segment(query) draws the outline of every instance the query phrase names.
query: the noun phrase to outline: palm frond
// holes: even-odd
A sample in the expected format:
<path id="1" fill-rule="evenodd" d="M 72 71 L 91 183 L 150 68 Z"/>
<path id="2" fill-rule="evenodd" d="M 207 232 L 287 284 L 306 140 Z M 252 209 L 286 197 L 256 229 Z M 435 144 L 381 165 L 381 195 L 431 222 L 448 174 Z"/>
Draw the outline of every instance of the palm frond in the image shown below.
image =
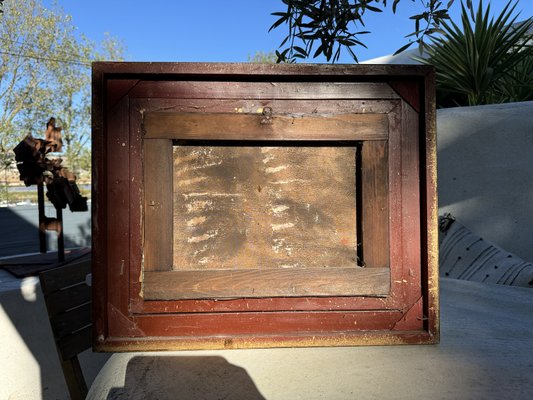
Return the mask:
<path id="1" fill-rule="evenodd" d="M 469 10 L 462 1 L 461 6 L 460 26 L 452 21 L 442 22 L 441 27 L 443 32 L 442 36 L 433 39 L 427 51 L 428 57 L 424 62 L 435 65 L 437 72 L 437 88 L 443 105 L 460 103 L 464 105 L 484 104 L 495 101 L 517 101 L 516 99 L 533 100 L 533 74 L 531 70 L 533 63 L 533 47 L 531 43 L 533 38 L 528 32 L 533 26 L 533 19 L 517 24 L 518 14 L 514 15 L 518 0 L 509 0 L 501 12 L 495 18 L 491 17 L 490 1 L 485 8 L 483 2 L 479 0 L 477 10 Z"/>

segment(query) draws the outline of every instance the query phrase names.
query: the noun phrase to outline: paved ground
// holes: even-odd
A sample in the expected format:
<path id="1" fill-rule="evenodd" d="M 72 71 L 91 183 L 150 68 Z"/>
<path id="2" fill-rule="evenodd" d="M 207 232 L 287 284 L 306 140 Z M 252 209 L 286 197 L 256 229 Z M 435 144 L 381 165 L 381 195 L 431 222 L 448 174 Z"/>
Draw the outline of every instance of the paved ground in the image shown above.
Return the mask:
<path id="1" fill-rule="evenodd" d="M 0 222 L 2 226 L 0 238 L 0 257 L 22 254 L 27 253 L 39 252 L 38 225 L 38 213 L 36 205 L 22 205 L 24 206 L 6 207 L 0 207 Z M 71 247 L 90 246 L 91 234 L 91 222 L 90 211 L 73 213 L 66 209 L 63 213 L 65 240 L 65 247 Z M 56 235 L 55 232 L 47 232 L 48 248 L 51 250 L 57 249 Z M 51 206 L 46 208 L 45 214 L 49 217 L 55 217 L 55 209 Z"/>

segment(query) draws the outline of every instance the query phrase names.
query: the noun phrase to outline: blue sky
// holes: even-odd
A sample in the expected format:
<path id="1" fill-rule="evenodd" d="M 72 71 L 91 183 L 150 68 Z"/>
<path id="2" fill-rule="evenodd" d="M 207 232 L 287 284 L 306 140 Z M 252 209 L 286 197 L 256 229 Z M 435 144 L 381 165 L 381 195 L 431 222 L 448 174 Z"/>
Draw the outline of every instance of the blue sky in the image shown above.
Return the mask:
<path id="1" fill-rule="evenodd" d="M 275 50 L 286 33 L 283 26 L 269 33 L 268 29 L 276 18 L 269 13 L 285 10 L 281 0 L 153 0 L 149 1 L 129 0 L 57 0 L 58 5 L 72 16 L 74 25 L 91 40 L 100 41 L 106 32 L 122 40 L 126 48 L 125 58 L 130 61 L 192 61 L 207 62 L 211 61 L 232 62 L 245 61 L 258 50 L 266 52 Z M 373 32 L 363 38 L 369 49 L 360 48 L 358 54 L 361 61 L 392 53 L 408 41 L 403 37 L 412 31 L 413 24 L 408 17 L 421 11 L 420 0 L 401 0 L 396 16 L 390 11 L 380 14 L 369 13 L 366 28 Z M 521 0 L 517 8 L 522 11 L 520 20 L 533 16 L 533 0 Z M 493 0 L 492 5 L 495 13 L 502 9 L 508 0 Z M 452 15 L 458 16 L 459 0 L 455 2 Z M 351 62 L 351 58 L 346 54 L 339 62 Z"/>

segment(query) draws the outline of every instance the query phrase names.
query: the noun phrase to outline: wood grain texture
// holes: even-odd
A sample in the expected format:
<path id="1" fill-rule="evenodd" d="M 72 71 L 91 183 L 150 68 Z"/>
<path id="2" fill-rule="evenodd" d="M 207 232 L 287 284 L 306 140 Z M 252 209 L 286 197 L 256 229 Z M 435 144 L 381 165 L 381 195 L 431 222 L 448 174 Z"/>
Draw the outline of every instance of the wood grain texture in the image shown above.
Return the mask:
<path id="1" fill-rule="evenodd" d="M 174 146 L 174 270 L 200 269 L 309 268 L 357 267 L 356 209 L 355 147 L 259 147 L 225 146 Z"/>
<path id="2" fill-rule="evenodd" d="M 402 100 L 408 103 L 416 112 L 420 113 L 421 107 L 421 101 L 420 90 L 421 81 L 417 79 L 399 79 L 395 80 L 392 80 L 388 82 L 391 87 L 401 96 Z"/>
<path id="3" fill-rule="evenodd" d="M 176 81 L 172 82 L 150 81 L 144 81 L 137 84 L 130 94 L 136 98 L 141 92 L 145 96 L 158 98 L 219 99 L 315 99 L 320 100 L 343 99 L 400 99 L 399 95 L 386 83 L 380 82 L 283 82 L 274 78 L 269 82 L 239 80 L 227 82 L 207 81 Z"/>
<path id="4" fill-rule="evenodd" d="M 145 300 L 132 311 L 138 314 L 166 314 L 170 315 L 176 313 L 206 313 L 252 311 L 262 312 L 281 311 L 311 311 L 321 310 L 352 311 L 356 310 L 365 311 L 387 309 L 398 309 L 397 305 L 391 297 L 389 290 L 389 295 L 384 297 L 338 296 L 277 297 L 251 298 L 250 297 L 226 299 L 222 301 L 207 299 L 163 300 Z"/>
<path id="5" fill-rule="evenodd" d="M 334 332 L 341 336 L 359 331 L 391 330 L 402 314 L 400 310 L 374 310 L 363 312 L 345 312 L 341 313 L 320 311 L 295 313 L 279 312 L 268 313 L 260 312 L 226 313 L 212 313 L 197 315 L 185 314 L 177 315 L 172 324 L 165 325 L 163 321 L 156 316 L 147 315 L 136 318 L 136 322 L 139 329 L 152 336 L 157 336 L 157 332 L 166 332 L 168 336 L 182 339 L 195 336 L 214 337 L 224 337 L 228 340 L 227 347 L 231 347 L 232 338 L 240 336 L 249 338 L 275 335 L 281 336 L 295 334 L 299 334 L 310 339 L 313 334 L 322 334 L 326 332 Z M 275 340 L 275 336 L 270 337 Z"/>
<path id="6" fill-rule="evenodd" d="M 390 266 L 389 237 L 389 193 L 388 174 L 389 170 L 388 161 L 388 143 L 384 141 L 375 142 L 368 141 L 363 143 L 361 151 L 361 192 L 362 236 L 361 240 L 363 248 L 362 253 L 365 266 L 371 268 L 382 268 Z"/>
<path id="7" fill-rule="evenodd" d="M 94 284 L 92 288 L 93 294 L 93 330 L 95 338 L 107 329 L 107 295 L 108 285 L 106 269 L 108 234 L 106 230 L 107 216 L 107 193 L 108 189 L 107 182 L 107 149 L 105 137 L 107 128 L 106 110 L 108 106 L 108 100 L 106 94 L 107 81 L 104 77 L 104 72 L 97 68 L 92 70 L 91 131 L 92 186 L 91 191 L 92 196 L 91 214 L 92 218 L 91 231 L 93 237 L 91 260 Z"/>
<path id="8" fill-rule="evenodd" d="M 434 344 L 439 343 L 438 337 L 424 330 L 416 331 L 391 331 L 385 327 L 369 331 L 361 330 L 349 332 L 310 332 L 306 334 L 298 332 L 291 334 L 277 333 L 269 335 L 254 334 L 250 335 L 228 335 L 224 336 L 218 335 L 202 336 L 174 337 L 157 335 L 140 337 L 109 337 L 107 341 L 96 346 L 94 350 L 102 352 L 157 351 L 198 350 L 233 349 L 274 348 L 319 347 L 377 346 L 390 345 L 407 345 Z M 370 314 L 366 313 L 366 318 L 373 318 Z"/>
<path id="9" fill-rule="evenodd" d="M 173 182 L 173 160 L 172 141 L 164 139 L 149 139 L 144 141 L 144 247 L 144 271 L 171 270 L 173 246 L 173 224 L 172 220 L 173 202 L 172 186 Z"/>
<path id="10" fill-rule="evenodd" d="M 390 281 L 388 268 L 344 268 L 326 269 L 314 268 L 303 270 L 221 270 L 197 271 L 146 272 L 144 276 L 145 287 L 144 292 L 145 299 L 150 300 L 203 299 L 201 298 L 214 299 L 256 297 L 326 296 L 386 296 L 389 292 Z"/>
<path id="11" fill-rule="evenodd" d="M 153 112 L 146 113 L 144 123 L 146 131 L 145 138 L 186 139 L 221 140 L 368 140 L 383 140 L 387 138 L 388 126 L 388 120 L 386 114 L 348 114 L 326 115 L 296 115 L 278 114 L 276 110 L 264 107 L 258 110 L 269 110 L 273 115 L 260 113 L 187 113 Z"/>
<path id="12" fill-rule="evenodd" d="M 425 65 L 363 64 L 356 65 L 352 64 L 272 64 L 250 63 L 229 63 L 167 62 L 102 62 L 93 62 L 92 67 L 94 73 L 105 73 L 111 78 L 116 76 L 131 75 L 146 80 L 158 76 L 159 81 L 170 80 L 192 80 L 201 77 L 205 79 L 236 81 L 272 79 L 276 76 L 280 80 L 286 80 L 288 76 L 293 81 L 336 82 L 380 81 L 389 80 L 393 78 L 402 78 L 411 79 L 415 77 L 425 79 L 434 72 L 434 67 Z"/>
<path id="13" fill-rule="evenodd" d="M 406 102 L 402 102 L 402 125 L 401 148 L 403 173 L 402 174 L 402 223 L 401 232 L 403 253 L 402 267 L 408 270 L 408 284 L 402 286 L 409 303 L 415 303 L 421 295 L 421 267 L 414 268 L 410 266 L 421 266 L 421 238 L 422 234 L 420 223 L 421 214 L 420 157 L 420 136 L 414 133 L 419 131 L 419 114 Z"/>
<path id="14" fill-rule="evenodd" d="M 422 93 L 423 103 L 420 131 L 424 133 L 424 138 L 421 142 L 421 179 L 423 183 L 423 187 L 421 199 L 422 203 L 421 226 L 422 233 L 421 246 L 424 250 L 421 257 L 422 268 L 421 273 L 422 282 L 427 282 L 427 288 L 423 288 L 424 302 L 424 314 L 426 318 L 423 325 L 438 341 L 440 334 L 439 287 L 439 260 L 438 229 L 437 168 L 437 147 L 436 114 L 435 71 L 433 68 L 424 81 Z"/>
<path id="15" fill-rule="evenodd" d="M 310 99 L 231 99 L 198 99 L 176 98 L 149 98 L 141 97 L 131 99 L 131 105 L 134 112 L 139 114 L 145 128 L 146 126 L 145 116 L 152 113 L 164 112 L 182 114 L 198 113 L 203 114 L 213 113 L 218 114 L 233 114 L 237 113 L 258 115 L 262 113 L 265 107 L 270 107 L 274 114 L 289 115 L 307 115 L 312 116 L 346 114 L 388 114 L 402 101 L 398 99 L 389 100 L 375 99 L 335 99 L 326 101 Z"/>
<path id="16" fill-rule="evenodd" d="M 105 164 L 106 172 L 104 176 L 106 192 L 106 203 L 103 209 L 104 219 L 98 219 L 97 238 L 103 236 L 106 241 L 106 258 L 101 265 L 97 266 L 96 279 L 102 279 L 101 274 L 103 273 L 107 282 L 112 282 L 113 290 L 108 290 L 106 294 L 106 300 L 120 310 L 127 312 L 129 304 L 129 295 L 128 291 L 130 274 L 129 264 L 130 246 L 129 202 L 130 198 L 130 164 L 129 105 L 129 98 L 124 95 L 106 114 L 106 128 L 104 137 L 97 139 L 105 142 Z M 108 326 L 113 329 L 117 319 L 107 318 Z"/>

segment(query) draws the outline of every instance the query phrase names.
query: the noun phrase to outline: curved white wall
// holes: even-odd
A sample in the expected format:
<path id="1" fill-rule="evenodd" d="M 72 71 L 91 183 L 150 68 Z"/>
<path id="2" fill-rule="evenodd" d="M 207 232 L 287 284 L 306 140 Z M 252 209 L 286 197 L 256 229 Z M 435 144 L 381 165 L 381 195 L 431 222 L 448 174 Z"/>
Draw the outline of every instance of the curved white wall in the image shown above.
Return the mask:
<path id="1" fill-rule="evenodd" d="M 437 126 L 438 142 L 438 173 L 439 215 L 448 212 L 455 216 L 462 224 L 477 234 L 527 261 L 533 261 L 533 101 L 507 104 L 456 108 L 438 110 Z"/>

